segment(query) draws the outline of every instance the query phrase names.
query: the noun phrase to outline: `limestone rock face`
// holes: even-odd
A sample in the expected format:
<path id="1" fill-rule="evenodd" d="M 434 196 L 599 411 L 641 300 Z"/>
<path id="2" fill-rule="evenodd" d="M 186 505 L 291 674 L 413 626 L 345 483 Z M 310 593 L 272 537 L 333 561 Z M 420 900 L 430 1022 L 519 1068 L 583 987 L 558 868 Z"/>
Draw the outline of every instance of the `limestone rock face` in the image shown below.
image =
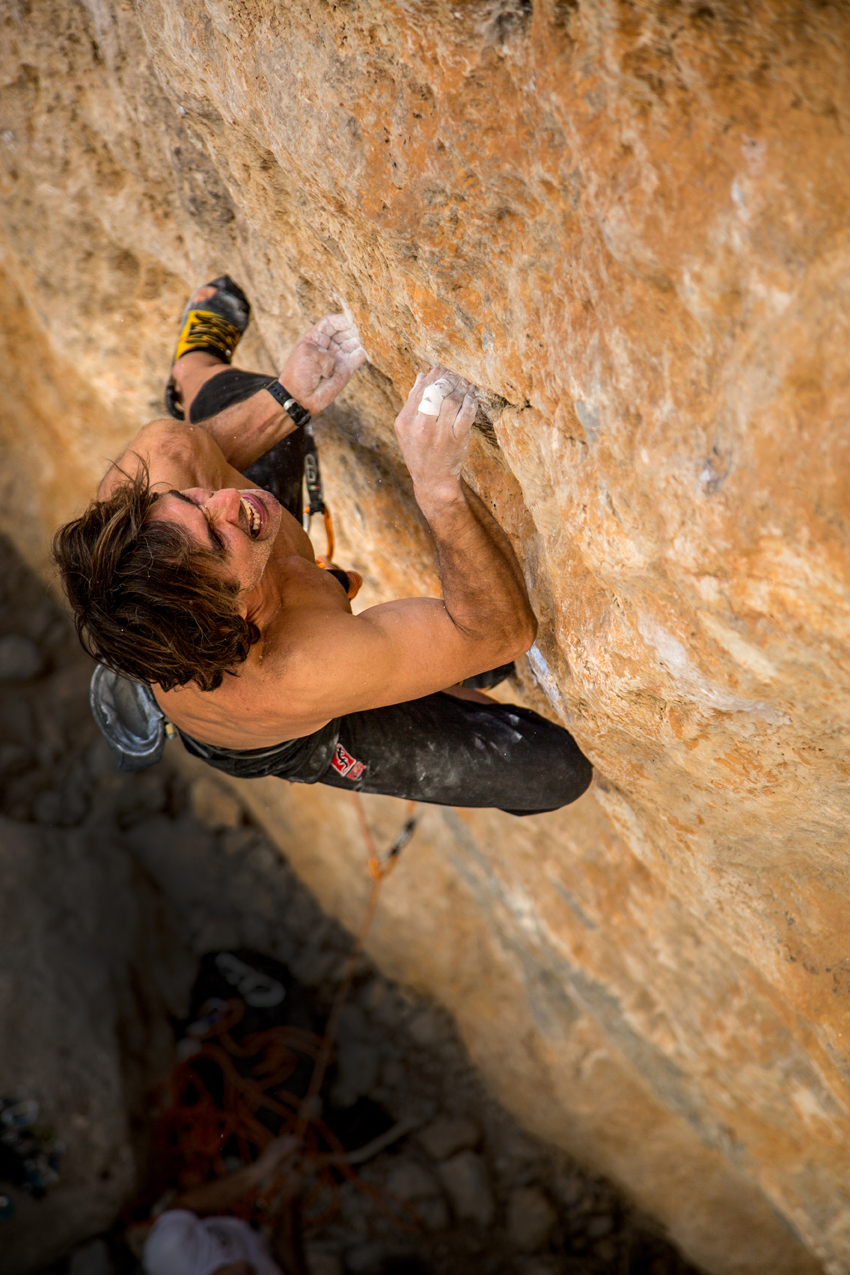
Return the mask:
<path id="1" fill-rule="evenodd" d="M 481 386 L 483 409 L 468 476 L 515 539 L 541 623 L 540 638 L 521 674 L 526 701 L 567 723 L 598 770 L 594 790 L 566 812 L 521 822 L 499 813 L 432 811 L 385 894 L 370 946 L 385 968 L 449 1006 L 490 1084 L 526 1123 L 620 1180 L 702 1267 L 714 1272 L 850 1272 L 846 810 L 850 639 L 847 557 L 850 280 L 850 16 L 845 6 L 788 1 L 652 4 L 645 0 L 293 0 L 285 6 L 261 0 L 47 0 L 37 7 L 7 0 L 0 53 L 4 295 L 2 520 L 32 561 L 44 562 L 47 534 L 88 496 L 107 461 L 157 406 L 187 288 L 226 269 L 248 289 L 257 317 L 241 362 L 272 371 L 299 332 L 327 308 L 349 308 L 372 361 L 328 420 L 322 453 L 345 556 L 367 578 L 366 602 L 436 587 L 429 552 L 391 436 L 392 417 L 416 370 L 437 357 Z M 354 816 L 339 794 L 260 782 L 245 793 L 325 904 L 353 927 L 366 888 Z M 398 810 L 376 798 L 369 811 L 381 833 L 396 829 Z"/>

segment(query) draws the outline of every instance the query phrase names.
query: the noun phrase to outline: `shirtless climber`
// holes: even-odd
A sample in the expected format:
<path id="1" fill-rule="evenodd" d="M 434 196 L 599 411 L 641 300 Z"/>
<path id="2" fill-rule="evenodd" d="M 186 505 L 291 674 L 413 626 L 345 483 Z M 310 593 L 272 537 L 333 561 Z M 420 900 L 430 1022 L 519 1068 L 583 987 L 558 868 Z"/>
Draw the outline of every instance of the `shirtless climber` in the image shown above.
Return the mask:
<path id="1" fill-rule="evenodd" d="M 85 646 L 104 664 L 152 688 L 159 707 L 179 732 L 187 749 L 222 771 L 245 778 L 265 775 L 448 805 L 497 808 L 524 815 L 558 808 L 576 799 L 590 783 L 592 768 L 567 731 L 524 708 L 500 704 L 457 684 L 512 661 L 531 646 L 537 629 L 521 570 L 505 534 L 461 477 L 477 403 L 471 385 L 441 368 L 419 375 L 395 423 L 398 442 L 435 544 L 444 598 L 409 597 L 352 613 L 350 602 L 359 582 L 355 574 L 321 569 L 298 519 L 306 423 L 331 402 L 366 358 L 356 334 L 342 316 L 326 316 L 295 344 L 278 380 L 228 366 L 250 308 L 242 291 L 225 275 L 198 290 L 187 308 L 166 397 L 172 416 L 146 425 L 106 475 L 89 510 L 56 533 L 55 553 Z"/>

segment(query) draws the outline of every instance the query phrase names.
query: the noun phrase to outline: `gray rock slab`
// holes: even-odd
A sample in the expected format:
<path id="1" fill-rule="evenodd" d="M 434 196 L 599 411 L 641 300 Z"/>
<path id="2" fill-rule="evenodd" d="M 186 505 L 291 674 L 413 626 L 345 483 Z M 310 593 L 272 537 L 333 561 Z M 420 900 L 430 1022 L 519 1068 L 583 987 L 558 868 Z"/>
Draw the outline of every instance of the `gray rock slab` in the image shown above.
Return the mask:
<path id="1" fill-rule="evenodd" d="M 492 1223 L 495 1212 L 495 1206 L 488 1179 L 487 1169 L 483 1158 L 471 1150 L 465 1150 L 442 1163 L 439 1168 L 439 1173 L 458 1219 L 474 1221 L 484 1229 Z"/>
<path id="2" fill-rule="evenodd" d="M 531 1186 L 516 1189 L 511 1193 L 508 1204 L 507 1221 L 509 1237 L 514 1246 L 524 1252 L 533 1253 L 544 1247 L 549 1239 L 557 1221 L 557 1213 L 544 1192 L 538 1187 Z"/>
<path id="3" fill-rule="evenodd" d="M 185 988 L 172 961 L 176 950 L 173 934 L 160 926 L 157 895 L 139 879 L 131 859 L 106 832 L 50 829 L 0 817 L 0 1075 L 4 1094 L 37 1100 L 41 1122 L 52 1127 L 65 1149 L 60 1161 L 60 1180 L 40 1202 L 13 1190 L 17 1218 L 2 1233 L 0 1266 L 4 1275 L 30 1275 L 109 1226 L 134 1189 L 134 1164 L 127 1113 L 136 1085 L 165 1065 L 173 1050 L 167 1012 L 178 1012 L 193 972 L 193 964 L 184 964 Z"/>
<path id="4" fill-rule="evenodd" d="M 417 1139 L 431 1158 L 437 1161 L 444 1160 L 460 1151 L 475 1148 L 481 1140 L 481 1130 L 471 1119 L 464 1117 L 456 1118 L 440 1117 L 417 1134 Z"/>

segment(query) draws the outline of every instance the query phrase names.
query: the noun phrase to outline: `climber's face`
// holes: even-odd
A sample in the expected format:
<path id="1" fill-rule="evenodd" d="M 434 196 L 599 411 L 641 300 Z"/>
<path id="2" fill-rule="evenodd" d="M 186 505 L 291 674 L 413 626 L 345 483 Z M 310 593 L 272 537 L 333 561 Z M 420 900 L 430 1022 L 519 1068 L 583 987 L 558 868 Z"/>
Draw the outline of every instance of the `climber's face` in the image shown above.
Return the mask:
<path id="1" fill-rule="evenodd" d="M 242 598 L 258 587 L 269 560 L 282 520 L 282 507 L 270 493 L 258 488 L 243 489 L 227 488 L 215 490 L 193 488 L 180 491 L 172 490 L 159 497 L 149 515 L 150 519 L 171 522 L 185 531 L 196 544 L 212 552 L 221 562 L 227 577 L 237 580 Z"/>

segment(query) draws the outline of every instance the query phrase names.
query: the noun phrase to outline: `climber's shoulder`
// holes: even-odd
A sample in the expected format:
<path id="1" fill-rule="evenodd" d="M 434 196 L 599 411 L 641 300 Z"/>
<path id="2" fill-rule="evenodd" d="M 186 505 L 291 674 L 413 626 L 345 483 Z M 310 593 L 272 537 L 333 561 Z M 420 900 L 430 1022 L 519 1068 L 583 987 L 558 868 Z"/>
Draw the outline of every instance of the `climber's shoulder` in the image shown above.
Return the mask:
<path id="1" fill-rule="evenodd" d="M 151 487 L 163 486 L 180 490 L 197 486 L 216 488 L 233 484 L 237 472 L 232 470 L 212 436 L 201 427 L 165 418 L 151 421 L 141 428 L 119 457 L 111 463 L 98 489 L 97 500 L 108 500 L 125 482 L 136 478 L 142 469 L 146 470 Z"/>
<path id="2" fill-rule="evenodd" d="M 357 678 L 357 669 L 348 652 L 345 632 L 341 635 L 333 620 L 341 615 L 353 621 L 347 596 L 336 578 L 298 550 L 297 544 L 274 556 L 267 573 L 272 579 L 254 616 L 259 632 L 244 661 L 229 670 L 215 690 L 203 691 L 194 681 L 167 692 L 155 686 L 154 693 L 163 712 L 182 732 L 206 744 L 233 749 L 265 748 L 313 733 L 347 710 L 346 697 L 337 690 L 340 679 Z"/>

